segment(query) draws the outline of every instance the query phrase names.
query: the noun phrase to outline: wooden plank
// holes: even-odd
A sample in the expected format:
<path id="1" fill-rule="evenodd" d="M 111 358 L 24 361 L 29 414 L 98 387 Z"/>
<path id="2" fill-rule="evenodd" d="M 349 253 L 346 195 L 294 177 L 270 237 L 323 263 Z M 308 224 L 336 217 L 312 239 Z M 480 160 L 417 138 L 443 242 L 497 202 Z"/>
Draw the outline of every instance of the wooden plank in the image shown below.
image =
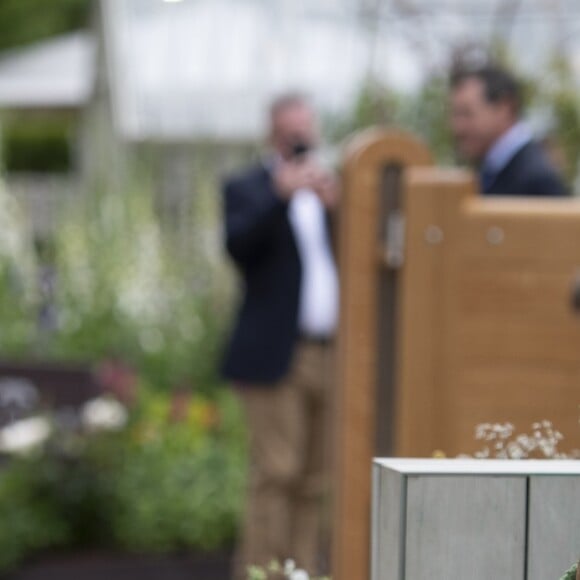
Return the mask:
<path id="1" fill-rule="evenodd" d="M 542 322 L 569 323 L 571 304 L 571 280 L 569 264 L 558 265 L 553 259 L 544 261 L 535 259 L 533 264 L 512 260 L 485 259 L 479 260 L 472 258 L 464 265 L 459 282 L 460 301 L 458 306 L 465 315 L 486 318 L 490 316 L 520 316 L 525 313 L 527 320 L 533 323 Z"/>
<path id="2" fill-rule="evenodd" d="M 529 525 L 528 580 L 544 580 L 548 578 L 559 578 L 565 570 L 580 558 L 580 477 L 566 476 L 537 476 L 530 478 L 530 489 L 529 506 L 530 518 Z"/>
<path id="3" fill-rule="evenodd" d="M 511 421 L 519 432 L 530 432 L 532 422 L 548 419 L 567 437 L 559 449 L 566 450 L 580 447 L 580 434 L 577 427 L 580 366 L 580 319 L 571 308 L 572 282 L 580 260 L 580 206 L 576 200 L 496 200 L 471 198 L 460 207 L 453 253 L 445 276 L 452 281 L 448 316 L 447 340 L 454 359 L 446 382 L 448 406 L 447 429 L 447 452 L 452 455 L 471 451 L 482 445 L 473 440 L 474 427 L 479 423 Z M 502 232 L 498 242 L 488 235 L 495 228 Z"/>
<path id="4" fill-rule="evenodd" d="M 547 368 L 545 364 L 516 364 L 508 360 L 504 364 L 495 359 L 467 363 L 465 369 L 458 373 L 457 380 L 449 393 L 455 404 L 448 410 L 446 426 L 451 441 L 447 448 L 449 456 L 474 452 L 482 448 L 483 443 L 474 439 L 475 425 L 491 422 L 512 423 L 518 433 L 529 433 L 533 431 L 531 423 L 549 418 L 565 438 L 559 447 L 563 450 L 580 449 L 580 430 L 578 426 L 578 374 L 576 370 L 568 370 L 555 366 Z"/>
<path id="5" fill-rule="evenodd" d="M 471 580 L 525 580 L 526 504 L 526 477 L 426 476 L 409 476 L 407 487 L 407 522 L 405 580 L 418 580 L 425 578 L 440 580 L 467 578 Z"/>
<path id="6" fill-rule="evenodd" d="M 451 442 L 445 424 L 452 403 L 448 398 L 447 382 L 455 351 L 448 341 L 447 326 L 456 307 L 451 303 L 453 282 L 447 275 L 457 220 L 452 212 L 457 211 L 463 201 L 476 193 L 471 175 L 464 172 L 435 169 L 414 168 L 407 173 L 405 193 L 405 205 L 407 222 L 406 259 L 401 280 L 402 301 L 398 337 L 400 344 L 398 361 L 396 441 L 396 456 L 429 457 L 436 450 L 448 451 Z M 440 243 L 427 243 L 431 235 L 435 242 L 439 231 Z"/>
<path id="7" fill-rule="evenodd" d="M 400 352 L 398 431 L 400 444 L 396 453 L 412 456 L 428 455 L 439 448 L 449 455 L 473 452 L 481 446 L 473 437 L 477 423 L 512 422 L 520 430 L 529 431 L 533 422 L 548 418 L 567 437 L 560 448 L 565 451 L 580 447 L 580 434 L 577 428 L 580 367 L 580 317 L 571 307 L 572 286 L 580 263 L 580 204 L 575 200 L 499 200 L 478 198 L 472 176 L 463 172 L 429 169 L 414 169 L 408 173 L 408 236 L 408 254 L 403 279 L 403 314 L 398 336 L 404 347 Z M 413 199 L 426 199 L 437 198 L 437 224 L 445 238 L 436 253 L 417 241 L 424 226 L 424 208 L 416 208 Z M 429 281 L 425 274 L 431 267 L 436 273 Z M 424 289 L 427 285 L 432 296 L 431 302 Z"/>
<path id="8" fill-rule="evenodd" d="M 440 286 L 437 281 L 443 240 L 430 245 L 425 238 L 429 229 L 441 229 L 437 214 L 437 201 L 432 194 L 431 188 L 411 188 L 405 187 L 404 207 L 407 218 L 405 262 L 400 279 L 400 293 L 401 299 L 397 333 L 398 349 L 395 451 L 396 455 L 407 455 L 412 446 L 416 449 L 431 445 L 433 441 L 434 419 L 433 409 L 436 404 L 436 388 L 438 364 L 436 360 L 437 347 L 436 342 L 439 335 L 441 322 L 437 305 L 440 299 Z"/>

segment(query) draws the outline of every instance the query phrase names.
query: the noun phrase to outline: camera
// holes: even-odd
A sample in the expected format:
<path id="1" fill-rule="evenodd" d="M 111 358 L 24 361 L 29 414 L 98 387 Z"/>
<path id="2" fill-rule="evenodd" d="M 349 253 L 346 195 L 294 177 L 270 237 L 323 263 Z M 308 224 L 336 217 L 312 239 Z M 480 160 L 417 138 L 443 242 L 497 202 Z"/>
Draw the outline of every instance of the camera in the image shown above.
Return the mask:
<path id="1" fill-rule="evenodd" d="M 296 161 L 302 161 L 306 156 L 311 149 L 311 147 L 308 143 L 301 141 L 296 141 L 292 146 L 291 151 L 292 149 L 292 159 Z"/>

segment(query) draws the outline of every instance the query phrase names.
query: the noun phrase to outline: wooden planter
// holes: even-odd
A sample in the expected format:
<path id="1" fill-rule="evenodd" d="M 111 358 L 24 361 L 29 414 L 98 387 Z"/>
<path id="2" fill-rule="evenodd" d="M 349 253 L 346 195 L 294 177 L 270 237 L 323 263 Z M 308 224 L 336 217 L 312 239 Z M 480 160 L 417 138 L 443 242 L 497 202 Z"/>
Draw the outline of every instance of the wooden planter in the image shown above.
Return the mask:
<path id="1" fill-rule="evenodd" d="M 198 553 L 169 556 L 154 556 L 94 553 L 42 558 L 23 567 L 15 573 L 1 577 L 1 580 L 230 580 L 232 560 L 231 551 L 204 554 Z"/>

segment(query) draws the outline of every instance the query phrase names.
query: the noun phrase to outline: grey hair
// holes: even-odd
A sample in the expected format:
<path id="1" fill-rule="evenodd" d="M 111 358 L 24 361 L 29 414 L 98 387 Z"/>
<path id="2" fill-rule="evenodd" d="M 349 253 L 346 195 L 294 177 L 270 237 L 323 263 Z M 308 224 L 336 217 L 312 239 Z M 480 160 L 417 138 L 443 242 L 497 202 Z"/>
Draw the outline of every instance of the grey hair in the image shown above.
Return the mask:
<path id="1" fill-rule="evenodd" d="M 311 104 L 309 97 L 304 93 L 297 91 L 288 91 L 290 92 L 283 93 L 274 98 L 271 103 L 269 109 L 270 117 L 273 118 L 285 109 L 297 106 L 310 106 Z"/>

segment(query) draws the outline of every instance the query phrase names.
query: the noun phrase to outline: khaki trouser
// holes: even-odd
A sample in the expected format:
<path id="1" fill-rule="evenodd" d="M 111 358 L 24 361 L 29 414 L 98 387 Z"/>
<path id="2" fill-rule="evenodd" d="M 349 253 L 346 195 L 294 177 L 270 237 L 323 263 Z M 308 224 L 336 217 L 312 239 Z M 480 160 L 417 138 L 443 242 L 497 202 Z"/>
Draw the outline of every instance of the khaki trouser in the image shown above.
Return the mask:
<path id="1" fill-rule="evenodd" d="M 322 503 L 326 496 L 328 481 L 330 390 L 332 379 L 331 347 L 309 343 L 299 343 L 291 373 L 279 384 L 269 388 L 246 386 L 239 391 L 243 407 L 246 412 L 250 435 L 250 478 L 245 519 L 237 560 L 238 578 L 246 578 L 244 571 L 248 565 L 266 565 L 274 559 L 283 562 L 289 558 L 311 573 L 319 573 L 322 542 Z"/>

